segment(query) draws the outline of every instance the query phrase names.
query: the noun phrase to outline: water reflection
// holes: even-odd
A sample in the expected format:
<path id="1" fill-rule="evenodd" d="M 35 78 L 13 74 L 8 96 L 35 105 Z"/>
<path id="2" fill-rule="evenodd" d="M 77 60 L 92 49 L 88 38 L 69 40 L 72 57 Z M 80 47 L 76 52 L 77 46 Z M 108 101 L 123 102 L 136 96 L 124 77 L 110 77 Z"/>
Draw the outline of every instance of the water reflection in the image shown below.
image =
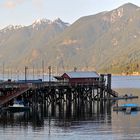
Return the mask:
<path id="1" fill-rule="evenodd" d="M 12 126 L 23 126 L 25 127 L 32 126 L 32 128 L 42 128 L 44 127 L 44 123 L 48 122 L 48 125 L 52 120 L 54 126 L 65 127 L 73 125 L 73 122 L 87 121 L 91 121 L 103 123 L 111 123 L 111 103 L 109 102 L 82 102 L 78 104 L 76 103 L 68 103 L 64 102 L 57 104 L 53 103 L 49 105 L 42 105 L 38 106 L 38 109 L 32 109 L 32 110 L 28 112 L 14 113 L 5 112 L 0 114 L 0 125 L 1 127 Z"/>
<path id="2" fill-rule="evenodd" d="M 38 109 L 34 109 L 29 112 L 15 113 L 4 113 L 0 114 L 0 131 L 1 139 L 7 140 L 12 139 L 18 140 L 20 136 L 20 140 L 30 139 L 33 140 L 44 140 L 49 139 L 58 140 L 67 139 L 69 140 L 74 139 L 78 140 L 105 139 L 111 140 L 113 139 L 117 140 L 130 139 L 128 138 L 135 139 L 139 139 L 140 135 L 139 136 L 140 130 L 140 122 L 139 120 L 140 114 L 131 114 L 127 115 L 122 112 L 112 112 L 112 102 L 89 102 L 73 103 L 63 102 L 57 104 L 53 103 L 49 105 L 39 105 Z M 124 101 L 120 101 L 118 104 L 126 102 Z M 127 102 L 132 102 L 131 100 Z"/>

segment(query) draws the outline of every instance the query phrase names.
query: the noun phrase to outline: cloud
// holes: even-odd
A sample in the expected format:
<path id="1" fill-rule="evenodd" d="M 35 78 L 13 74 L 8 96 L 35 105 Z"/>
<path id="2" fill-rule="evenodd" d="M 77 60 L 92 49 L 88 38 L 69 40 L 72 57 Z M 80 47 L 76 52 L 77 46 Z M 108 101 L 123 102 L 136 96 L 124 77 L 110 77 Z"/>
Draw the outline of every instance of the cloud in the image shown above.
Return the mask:
<path id="1" fill-rule="evenodd" d="M 43 8 L 44 4 L 44 0 L 32 0 L 33 4 L 37 9 L 41 10 Z"/>
<path id="2" fill-rule="evenodd" d="M 1 6 L 7 9 L 13 9 L 20 5 L 24 2 L 32 2 L 32 7 L 33 5 L 36 9 L 41 10 L 44 6 L 44 0 L 4 0 L 4 1 Z"/>
<path id="3" fill-rule="evenodd" d="M 4 7 L 8 9 L 12 9 L 17 7 L 19 5 L 25 1 L 26 0 L 6 0 L 3 4 Z"/>

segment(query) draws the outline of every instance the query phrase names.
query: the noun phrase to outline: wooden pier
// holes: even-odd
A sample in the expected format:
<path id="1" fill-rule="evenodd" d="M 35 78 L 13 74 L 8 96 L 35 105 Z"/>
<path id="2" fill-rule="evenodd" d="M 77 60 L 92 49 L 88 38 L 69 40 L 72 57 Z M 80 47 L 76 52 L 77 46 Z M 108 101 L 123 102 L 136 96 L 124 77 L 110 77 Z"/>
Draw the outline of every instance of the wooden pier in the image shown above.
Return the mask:
<path id="1" fill-rule="evenodd" d="M 7 106 L 13 104 L 14 99 L 17 98 L 25 101 L 26 104 L 30 106 L 35 106 L 38 104 L 46 104 L 67 102 L 68 103 L 73 102 L 77 103 L 82 102 L 86 102 L 99 101 L 102 99 L 108 99 L 112 97 L 117 97 L 118 93 L 112 90 L 111 87 L 111 74 L 103 75 L 104 74 L 100 75 L 99 79 L 95 81 L 85 82 L 78 82 L 80 83 L 66 81 L 62 81 L 50 82 L 52 81 L 47 82 L 30 80 L 13 82 L 4 82 L 0 84 L 0 106 L 2 107 Z"/>

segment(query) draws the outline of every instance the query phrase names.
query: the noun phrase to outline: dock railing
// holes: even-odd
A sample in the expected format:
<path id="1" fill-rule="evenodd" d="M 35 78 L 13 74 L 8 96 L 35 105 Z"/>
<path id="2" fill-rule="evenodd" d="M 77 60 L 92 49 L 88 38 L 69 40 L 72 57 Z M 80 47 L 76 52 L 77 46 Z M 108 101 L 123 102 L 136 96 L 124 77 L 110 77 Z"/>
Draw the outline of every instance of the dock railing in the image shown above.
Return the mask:
<path id="1" fill-rule="evenodd" d="M 96 81 L 86 82 L 87 81 L 83 82 L 77 82 L 61 81 L 54 81 L 49 82 L 45 82 L 31 83 L 24 83 L 12 82 L 8 82 L 0 83 L 0 89 L 16 88 L 19 88 L 20 89 L 24 87 L 35 88 L 39 88 L 53 86 L 51 87 L 58 86 L 93 86 L 104 87 L 105 85 L 105 83 L 100 81 Z"/>

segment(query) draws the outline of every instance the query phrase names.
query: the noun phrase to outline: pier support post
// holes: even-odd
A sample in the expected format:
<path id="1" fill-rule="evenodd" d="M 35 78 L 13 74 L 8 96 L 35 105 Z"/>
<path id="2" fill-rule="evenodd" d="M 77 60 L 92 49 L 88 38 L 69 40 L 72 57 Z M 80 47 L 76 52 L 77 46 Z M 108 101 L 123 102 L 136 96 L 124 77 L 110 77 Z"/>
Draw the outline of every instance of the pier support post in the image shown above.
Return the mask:
<path id="1" fill-rule="evenodd" d="M 100 81 L 100 95 L 101 93 L 100 97 L 103 98 L 104 98 L 104 90 L 105 84 L 104 80 L 105 82 L 104 75 L 105 74 L 101 74 L 100 77 L 101 78 Z"/>
<path id="2" fill-rule="evenodd" d="M 110 97 L 111 87 L 111 74 L 107 74 L 107 85 L 108 93 L 108 97 Z"/>
<path id="3" fill-rule="evenodd" d="M 107 74 L 107 83 L 108 89 L 111 89 L 111 74 Z"/>

